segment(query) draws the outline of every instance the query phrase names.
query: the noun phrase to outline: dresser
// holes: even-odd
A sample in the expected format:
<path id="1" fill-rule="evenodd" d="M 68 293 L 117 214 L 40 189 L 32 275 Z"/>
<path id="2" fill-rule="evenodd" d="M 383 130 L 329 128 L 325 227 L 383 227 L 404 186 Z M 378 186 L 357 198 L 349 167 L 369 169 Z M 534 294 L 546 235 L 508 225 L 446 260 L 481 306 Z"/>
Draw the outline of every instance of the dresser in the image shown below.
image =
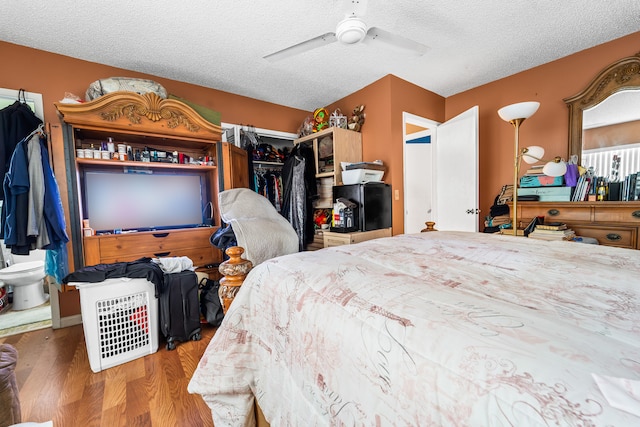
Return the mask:
<path id="1" fill-rule="evenodd" d="M 619 202 L 615 201 L 585 202 L 523 202 L 519 201 L 517 205 L 518 217 L 525 224 L 536 216 L 544 216 L 545 222 L 564 222 L 579 236 L 596 238 L 601 245 L 613 246 L 632 249 L 640 249 L 640 242 L 638 238 L 640 231 L 640 202 Z"/>

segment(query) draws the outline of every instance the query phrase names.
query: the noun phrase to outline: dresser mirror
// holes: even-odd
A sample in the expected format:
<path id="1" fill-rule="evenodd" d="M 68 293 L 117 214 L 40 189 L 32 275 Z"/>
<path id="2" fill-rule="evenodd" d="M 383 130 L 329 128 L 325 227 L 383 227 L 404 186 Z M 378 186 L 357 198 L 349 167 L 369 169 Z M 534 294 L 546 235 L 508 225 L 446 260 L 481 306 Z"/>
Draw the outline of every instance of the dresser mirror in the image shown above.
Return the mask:
<path id="1" fill-rule="evenodd" d="M 564 99 L 569 109 L 569 154 L 577 156 L 579 164 L 588 167 L 594 167 L 596 175 L 623 179 L 626 174 L 640 172 L 640 52 L 634 56 L 621 59 L 602 70 L 583 91 L 574 96 Z M 619 172 L 612 174 L 615 155 L 619 157 Z"/>

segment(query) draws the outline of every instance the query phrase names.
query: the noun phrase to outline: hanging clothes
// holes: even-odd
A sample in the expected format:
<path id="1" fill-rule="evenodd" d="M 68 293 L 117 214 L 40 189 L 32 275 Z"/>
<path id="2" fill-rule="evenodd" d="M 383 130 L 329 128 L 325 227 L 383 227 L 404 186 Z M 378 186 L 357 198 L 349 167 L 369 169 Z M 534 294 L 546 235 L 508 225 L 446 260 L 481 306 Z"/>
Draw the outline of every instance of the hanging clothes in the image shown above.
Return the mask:
<path id="1" fill-rule="evenodd" d="M 282 202 L 282 171 L 278 169 L 266 168 L 258 167 L 254 172 L 254 180 L 252 189 L 269 200 L 279 213 L 281 212 Z"/>
<path id="2" fill-rule="evenodd" d="M 29 185 L 27 235 L 36 237 L 36 247 L 44 247 L 50 243 L 44 220 L 43 214 L 45 193 L 45 185 L 43 168 L 41 164 L 41 151 L 40 136 L 36 134 L 28 141 L 27 147 Z"/>
<path id="3" fill-rule="evenodd" d="M 5 196 L 3 211 L 6 215 L 3 221 L 3 225 L 5 244 L 15 255 L 25 255 L 34 249 L 44 249 L 59 250 L 68 240 L 65 227 L 64 215 L 58 187 L 49 162 L 47 148 L 45 144 L 46 139 L 43 134 L 36 132 L 26 139 L 19 142 L 10 161 L 9 169 L 5 176 L 3 184 Z M 29 177 L 34 177 L 32 182 Z"/>
<path id="4" fill-rule="evenodd" d="M 317 197 L 317 188 L 315 174 L 315 162 L 313 149 L 303 144 L 297 144 L 283 165 L 282 176 L 283 194 L 282 215 L 289 220 L 298 235 L 300 251 L 305 250 L 306 246 L 314 240 L 315 234 L 313 219 L 313 202 Z"/>
<path id="5" fill-rule="evenodd" d="M 242 129 L 240 133 L 240 145 L 247 153 L 248 178 L 248 182 L 251 183 L 255 181 L 254 169 L 253 156 L 253 151 L 258 142 L 258 135 L 254 132 L 247 130 Z"/>
<path id="6" fill-rule="evenodd" d="M 43 209 L 43 218 L 49 237 L 50 243 L 39 248 L 51 250 L 59 249 L 60 245 L 65 244 L 69 241 L 66 231 L 66 227 L 63 207 L 60 195 L 58 184 L 49 161 L 49 156 L 47 147 L 45 143 L 46 139 L 44 136 L 40 138 L 42 168 L 44 177 L 45 195 Z"/>
<path id="7" fill-rule="evenodd" d="M 3 205 L 3 217 L 2 222 L 4 230 L 4 239 L 6 247 L 11 248 L 12 253 L 18 255 L 28 255 L 30 251 L 31 247 L 30 243 L 27 239 L 28 200 L 29 184 L 27 151 L 25 141 L 20 141 L 16 147 L 13 153 L 8 171 L 4 177 L 4 181 L 3 185 L 5 197 Z"/>
<path id="8" fill-rule="evenodd" d="M 16 147 L 19 142 L 24 139 L 35 130 L 43 123 L 35 114 L 22 98 L 12 104 L 0 110 L 0 176 L 4 177 L 5 173 L 9 170 L 9 164 Z M 0 199 L 4 201 L 4 193 L 0 190 Z M 20 96 L 24 97 L 24 90 L 20 89 Z"/>

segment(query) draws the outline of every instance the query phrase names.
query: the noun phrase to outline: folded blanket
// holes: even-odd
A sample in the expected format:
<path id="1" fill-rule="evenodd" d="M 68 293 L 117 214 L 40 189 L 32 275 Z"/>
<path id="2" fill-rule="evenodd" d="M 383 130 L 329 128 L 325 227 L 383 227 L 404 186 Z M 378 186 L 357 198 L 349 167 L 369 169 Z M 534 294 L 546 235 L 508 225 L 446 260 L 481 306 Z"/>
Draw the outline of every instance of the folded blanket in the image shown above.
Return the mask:
<path id="1" fill-rule="evenodd" d="M 249 189 L 240 188 L 223 191 L 219 195 L 219 207 L 223 221 L 231 225 L 237 240 L 237 244 L 245 249 L 244 257 L 252 262 L 254 266 L 259 264 L 268 259 L 298 251 L 298 237 L 292 225 L 280 214 L 266 198 Z"/>

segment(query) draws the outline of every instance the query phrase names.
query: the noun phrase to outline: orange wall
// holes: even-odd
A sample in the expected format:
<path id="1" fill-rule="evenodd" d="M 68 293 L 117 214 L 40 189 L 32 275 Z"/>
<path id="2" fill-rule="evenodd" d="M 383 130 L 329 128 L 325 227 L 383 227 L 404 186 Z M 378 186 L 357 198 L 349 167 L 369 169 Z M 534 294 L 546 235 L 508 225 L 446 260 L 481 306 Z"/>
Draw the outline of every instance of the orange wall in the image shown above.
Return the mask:
<path id="1" fill-rule="evenodd" d="M 404 204 L 403 181 L 403 124 L 402 113 L 406 112 L 441 122 L 444 118 L 445 99 L 442 97 L 392 75 L 388 75 L 352 94 L 332 104 L 327 107 L 330 112 L 339 107 L 344 115 L 350 115 L 355 106 L 364 104 L 366 116 L 362 129 L 363 147 L 363 161 L 382 160 L 387 167 L 384 178 L 385 182 L 391 185 L 395 197 L 396 190 L 398 198 L 394 197 L 392 209 L 393 225 L 393 235 L 403 233 Z"/>
<path id="2" fill-rule="evenodd" d="M 520 129 L 520 146 L 539 145 L 545 148 L 545 157 L 560 155 L 568 159 L 568 110 L 563 99 L 574 95 L 583 90 L 602 69 L 621 58 L 634 55 L 640 51 L 640 31 L 630 35 L 574 54 L 494 82 L 446 98 L 446 119 L 451 118 L 475 105 L 479 106 L 480 113 L 479 124 L 480 188 L 481 230 L 483 220 L 503 185 L 513 183 L 514 129 L 512 125 L 501 120 L 496 111 L 503 106 L 522 101 L 538 101 L 541 105 L 535 115 L 525 121 Z"/>
<path id="3" fill-rule="evenodd" d="M 251 125 L 260 128 L 296 133 L 300 124 L 309 113 L 308 112 L 204 87 L 103 65 L 0 41 L 0 56 L 4 65 L 0 77 L 0 87 L 12 89 L 24 89 L 30 92 L 41 93 L 43 97 L 45 121 L 57 123 L 59 119 L 53 104 L 63 98 L 66 92 L 70 92 L 84 99 L 85 92 L 90 83 L 101 78 L 116 77 L 129 77 L 151 79 L 163 85 L 169 93 L 220 112 L 223 122 L 238 124 Z"/>

